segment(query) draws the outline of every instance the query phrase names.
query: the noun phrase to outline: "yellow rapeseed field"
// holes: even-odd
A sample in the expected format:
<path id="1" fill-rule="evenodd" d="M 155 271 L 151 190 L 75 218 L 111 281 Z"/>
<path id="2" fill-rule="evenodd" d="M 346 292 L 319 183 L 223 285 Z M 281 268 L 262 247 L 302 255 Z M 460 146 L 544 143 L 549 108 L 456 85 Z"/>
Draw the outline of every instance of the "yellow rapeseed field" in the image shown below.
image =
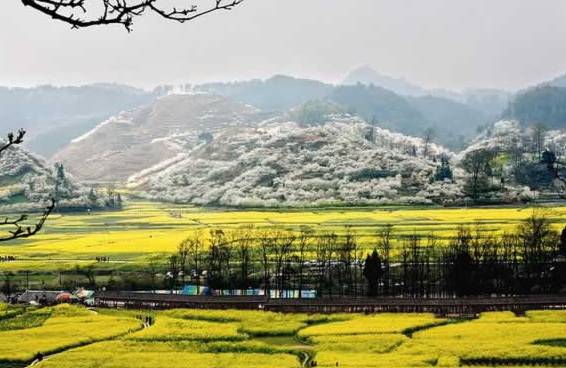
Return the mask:
<path id="1" fill-rule="evenodd" d="M 435 318 L 433 314 L 423 314 L 419 313 L 409 314 L 402 314 L 385 313 L 355 318 L 350 320 L 317 325 L 303 329 L 298 334 L 303 337 L 322 336 L 351 335 L 372 334 L 401 333 L 407 330 L 442 323 L 444 320 Z"/>
<path id="2" fill-rule="evenodd" d="M 172 310 L 154 313 L 155 324 L 142 330 L 130 334 L 117 341 L 103 342 L 68 351 L 45 361 L 40 367 L 170 367 L 185 366 L 205 368 L 211 367 L 292 368 L 301 366 L 298 357 L 290 353 L 289 349 L 270 345 L 258 340 L 242 331 L 255 329 L 256 324 L 249 322 L 259 319 L 265 322 L 285 319 L 291 322 L 295 317 L 271 313 L 235 311 Z M 307 319 L 306 315 L 297 315 L 296 320 Z M 269 329 L 268 323 L 263 329 Z M 281 327 L 274 327 L 279 332 Z"/>
<path id="3" fill-rule="evenodd" d="M 82 308 L 65 305 L 61 305 L 53 308 L 51 316 L 40 326 L 29 328 L 0 331 L 0 361 L 29 361 L 38 353 L 47 354 L 98 340 L 104 340 L 133 331 L 141 327 L 141 323 L 135 319 L 124 317 L 113 317 L 100 315 Z"/>
<path id="4" fill-rule="evenodd" d="M 12 330 L 0 329 L 0 362 L 29 363 L 39 351 L 47 356 L 37 367 L 75 367 L 150 368 L 171 367 L 212 368 L 230 367 L 243 368 L 298 368 L 305 362 L 314 362 L 321 367 L 378 368 L 489 366 L 564 366 L 566 361 L 566 311 L 530 311 L 521 317 L 509 312 L 484 313 L 478 319 L 450 320 L 437 318 L 428 314 L 323 315 L 281 314 L 267 312 L 230 310 L 222 311 L 190 310 L 182 309 L 158 312 L 107 310 L 93 311 L 78 307 L 64 305 L 59 307 L 36 309 L 2 321 L 4 327 L 12 326 Z M 142 329 L 137 316 L 150 314 L 154 317 L 155 324 Z M 29 318 L 29 325 L 20 322 L 18 318 Z M 38 315 L 47 317 L 39 320 L 30 318 Z M 290 328 L 282 328 L 286 322 Z"/>
<path id="5" fill-rule="evenodd" d="M 498 313 L 494 316 L 487 312 L 477 320 L 461 323 L 456 323 L 425 330 L 415 333 L 410 341 L 402 345 L 395 352 L 399 354 L 437 354 L 437 356 L 449 356 L 456 357 L 462 361 L 505 361 L 510 360 L 520 362 L 531 361 L 535 363 L 546 359 L 550 361 L 558 359 L 566 359 L 566 351 L 565 347 L 546 345 L 545 341 L 566 340 L 566 324 L 562 322 L 544 322 L 540 320 L 518 317 L 512 318 L 507 314 Z M 562 311 L 561 315 L 566 316 L 566 311 Z"/>
<path id="6" fill-rule="evenodd" d="M 316 359 L 319 366 L 327 367 L 398 367 L 445 366 L 487 365 L 562 365 L 566 360 L 566 311 L 531 311 L 524 317 L 517 317 L 510 312 L 483 313 L 479 319 L 470 321 L 456 321 L 422 329 L 407 336 L 399 334 L 390 334 L 391 324 L 384 319 L 380 324 L 380 315 L 373 317 L 357 317 L 345 323 L 334 323 L 313 327 L 303 330 L 299 333 L 305 336 L 319 331 L 319 336 L 310 337 L 317 352 Z M 361 322 L 372 318 L 375 329 L 364 328 L 346 328 L 353 325 L 363 326 Z M 405 317 L 410 321 L 412 315 L 398 315 L 399 319 Z M 347 327 L 339 330 L 340 325 Z M 344 335 L 349 332 L 356 335 Z"/>
<path id="7" fill-rule="evenodd" d="M 359 243 L 368 249 L 374 246 L 374 237 L 379 228 L 386 224 L 394 225 L 394 236 L 413 234 L 427 235 L 432 233 L 441 239 L 446 239 L 455 234 L 461 225 L 481 224 L 483 234 L 497 234 L 514 229 L 518 223 L 532 213 L 532 209 L 527 207 L 467 208 L 401 207 L 258 210 L 244 210 L 201 208 L 191 206 L 131 200 L 127 202 L 123 210 L 87 213 L 68 213 L 52 215 L 41 233 L 33 237 L 12 242 L 2 247 L 2 254 L 16 256 L 16 262 L 0 262 L 0 271 L 33 270 L 57 271 L 91 264 L 97 256 L 110 257 L 111 263 L 105 266 L 114 268 L 147 263 L 151 257 L 166 253 L 174 252 L 181 241 L 196 231 L 206 234 L 208 230 L 217 228 L 228 230 L 246 226 L 262 227 L 273 226 L 293 231 L 299 230 L 304 225 L 320 231 L 333 231 L 339 234 L 344 233 L 347 225 L 356 235 Z M 545 207 L 544 211 L 558 229 L 566 225 L 566 206 L 560 207 Z"/>
<path id="8" fill-rule="evenodd" d="M 185 340 L 209 341 L 218 340 L 244 340 L 247 336 L 238 332 L 238 326 L 233 323 L 221 323 L 193 320 L 186 320 L 164 316 L 159 316 L 156 321 L 155 325 L 151 327 L 132 334 L 127 338 L 143 341 L 166 341 Z"/>
<path id="9" fill-rule="evenodd" d="M 108 344 L 99 344 L 68 352 L 47 360 L 37 366 L 41 368 L 89 368 L 93 367 L 102 368 L 163 368 L 180 367 L 203 368 L 297 368 L 301 365 L 295 356 L 288 354 L 236 353 L 199 353 L 187 351 L 170 351 L 154 350 L 152 346 L 144 346 L 143 351 L 134 351 L 129 348 L 119 351 L 120 342 Z"/>
<path id="10" fill-rule="evenodd" d="M 331 351 L 335 352 L 352 353 L 387 353 L 403 343 L 409 341 L 408 337 L 400 333 L 373 333 L 371 334 L 345 335 L 344 334 L 330 335 L 323 335 L 313 336 L 309 338 L 310 342 L 316 345 L 318 350 L 327 352 Z"/>
<path id="11" fill-rule="evenodd" d="M 240 332 L 250 335 L 257 336 L 269 336 L 290 335 L 307 326 L 307 323 L 311 323 L 321 318 L 327 318 L 323 316 L 308 316 L 300 314 L 287 314 L 268 312 L 230 310 L 232 311 L 196 310 L 185 310 L 181 309 L 164 312 L 165 315 L 181 319 L 210 321 L 221 322 L 232 322 L 236 324 Z M 341 317 L 340 315 L 332 317 L 336 319 Z"/>

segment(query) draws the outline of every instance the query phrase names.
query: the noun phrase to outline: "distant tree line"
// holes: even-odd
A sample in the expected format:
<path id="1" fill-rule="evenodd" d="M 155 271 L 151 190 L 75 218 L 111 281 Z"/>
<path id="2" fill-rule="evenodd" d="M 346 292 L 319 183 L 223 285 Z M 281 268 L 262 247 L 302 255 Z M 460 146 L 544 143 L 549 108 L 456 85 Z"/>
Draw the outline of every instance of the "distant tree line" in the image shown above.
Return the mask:
<path id="1" fill-rule="evenodd" d="M 359 236 L 348 226 L 341 234 L 304 227 L 296 231 L 284 230 L 280 228 L 261 228 L 247 227 L 228 230 L 214 229 L 195 233 L 180 243 L 176 252 L 165 258 L 153 258 L 143 269 L 115 270 L 90 265 L 59 273 L 59 286 L 71 288 L 81 286 L 119 290 L 153 290 L 158 289 L 179 290 L 189 284 L 198 287 L 207 287 L 211 290 L 240 290 L 259 289 L 277 296 L 284 296 L 288 290 L 315 290 L 317 296 L 337 297 L 342 296 L 444 297 L 467 296 L 504 296 L 566 292 L 566 229 L 559 233 L 553 229 L 549 217 L 536 211 L 530 217 L 520 222 L 512 231 L 496 234 L 486 230 L 480 223 L 460 227 L 454 236 L 444 238 L 431 234 L 396 234 L 394 226 L 386 225 L 377 228 L 370 240 L 361 245 Z M 11 293 L 18 288 L 17 275 L 4 272 L 4 284 L 1 291 Z"/>
<path id="2" fill-rule="evenodd" d="M 356 234 L 348 227 L 341 236 L 333 232 L 315 232 L 307 227 L 297 232 L 281 230 L 276 228 L 268 229 L 243 228 L 231 231 L 211 230 L 209 234 L 197 233 L 183 241 L 175 254 L 168 259 L 168 286 L 172 289 L 189 282 L 199 285 L 205 284 L 212 289 L 238 289 L 257 288 L 276 291 L 314 289 L 319 296 L 377 296 L 446 297 L 476 295 L 508 295 L 564 292 L 566 285 L 566 229 L 559 235 L 552 227 L 548 217 L 535 212 L 512 231 L 497 235 L 488 234 L 481 224 L 460 228 L 456 235 L 446 241 L 432 234 L 425 236 L 415 234 L 396 239 L 393 225 L 380 227 L 372 240 L 373 250 L 368 253 L 360 245 Z"/>

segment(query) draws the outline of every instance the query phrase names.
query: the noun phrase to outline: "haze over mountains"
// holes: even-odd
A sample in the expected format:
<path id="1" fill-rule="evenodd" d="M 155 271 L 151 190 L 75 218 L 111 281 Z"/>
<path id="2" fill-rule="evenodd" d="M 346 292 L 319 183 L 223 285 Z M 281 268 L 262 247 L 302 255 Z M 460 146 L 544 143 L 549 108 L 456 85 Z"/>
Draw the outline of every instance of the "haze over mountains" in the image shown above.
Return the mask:
<path id="1" fill-rule="evenodd" d="M 128 183 L 145 196 L 192 203 L 229 205 L 282 203 L 293 204 L 344 202 L 351 203 L 369 203 L 451 201 L 463 197 L 465 174 L 457 167 L 453 168 L 453 183 L 430 181 L 442 157 L 458 157 L 451 153 L 470 149 L 470 142 L 477 146 L 478 133 L 488 131 L 499 119 L 515 120 L 525 129 L 534 124 L 543 124 L 552 129 L 566 129 L 566 75 L 513 94 L 502 90 L 471 90 L 460 92 L 425 89 L 404 80 L 382 76 L 366 66 L 351 72 L 340 86 L 313 80 L 277 75 L 269 79 L 172 87 L 163 86 L 149 92 L 125 86 L 103 84 L 79 87 L 40 87 L 33 89 L 0 89 L 0 126 L 7 130 L 23 127 L 35 133 L 26 148 L 49 157 L 51 164 L 59 162 L 80 181 Z M 530 193 L 511 185 L 497 195 L 515 199 Z M 36 164 L 49 171 L 42 160 Z"/>
<path id="2" fill-rule="evenodd" d="M 377 72 L 369 66 L 363 66 L 353 70 L 347 75 L 342 84 L 347 85 L 353 85 L 359 83 L 378 86 L 389 90 L 403 96 L 412 96 L 416 97 L 425 96 L 432 96 L 444 98 L 465 104 L 485 114 L 487 118 L 497 118 L 506 107 L 513 93 L 504 90 L 490 89 L 470 89 L 463 91 L 454 91 L 442 89 L 426 89 L 422 87 L 411 83 L 401 78 L 394 78 L 382 75 Z"/>
<path id="3" fill-rule="evenodd" d="M 33 151 L 41 155 L 50 156 L 58 149 L 80 134 L 91 129 L 105 119 L 124 110 L 130 109 L 152 102 L 158 94 L 158 90 L 150 92 L 128 86 L 102 83 L 84 86 L 68 87 L 41 86 L 34 88 L 16 88 L 0 87 L 0 130 L 4 132 L 13 131 L 22 128 L 28 131 L 26 146 Z"/>
<path id="4" fill-rule="evenodd" d="M 428 90 L 404 80 L 381 75 L 369 67 L 365 66 L 350 71 L 340 87 L 314 80 L 301 79 L 280 75 L 264 80 L 222 83 L 210 83 L 186 87 L 193 91 L 221 95 L 253 106 L 265 112 L 282 113 L 308 101 L 322 99 L 337 102 L 347 111 L 357 113 L 370 122 L 398 131 L 419 136 L 429 128 L 435 128 L 438 141 L 455 149 L 460 149 L 464 140 L 476 134 L 478 128 L 496 121 L 503 116 L 510 117 L 506 111 L 513 96 L 511 92 L 500 90 L 468 90 L 463 92 L 443 90 Z M 26 128 L 29 132 L 26 147 L 37 153 L 49 157 L 73 139 L 87 132 L 106 119 L 121 112 L 148 105 L 160 97 L 176 89 L 170 86 L 162 86 L 150 92 L 126 86 L 109 84 L 97 84 L 78 87 L 62 87 L 12 88 L 0 87 L 0 128 L 5 131 Z M 566 88 L 566 75 L 546 83 L 552 86 Z M 355 88 L 358 83 L 364 84 L 367 88 Z"/>
<path id="5" fill-rule="evenodd" d="M 409 82 L 402 78 L 394 78 L 380 74 L 368 65 L 366 65 L 354 69 L 348 73 L 341 84 L 346 85 L 354 85 L 359 83 L 378 86 L 389 90 L 401 95 L 416 96 L 420 96 L 428 94 L 425 89 L 415 84 Z"/>

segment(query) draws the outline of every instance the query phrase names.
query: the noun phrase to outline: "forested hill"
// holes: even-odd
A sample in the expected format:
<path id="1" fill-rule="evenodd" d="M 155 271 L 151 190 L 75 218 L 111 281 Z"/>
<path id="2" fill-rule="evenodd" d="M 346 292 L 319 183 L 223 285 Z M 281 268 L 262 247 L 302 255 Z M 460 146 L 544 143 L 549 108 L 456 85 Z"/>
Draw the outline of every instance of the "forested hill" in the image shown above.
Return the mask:
<path id="1" fill-rule="evenodd" d="M 282 75 L 277 75 L 265 80 L 253 80 L 240 82 L 224 83 L 211 83 L 195 86 L 195 91 L 219 95 L 231 98 L 254 106 L 265 111 L 285 111 L 310 100 L 321 99 L 326 97 L 332 90 L 334 86 L 319 81 L 307 79 L 300 79 Z"/>
<path id="2" fill-rule="evenodd" d="M 485 126 L 494 121 L 489 116 L 490 111 L 484 112 L 470 105 L 445 98 L 428 95 L 427 96 L 413 97 L 408 98 L 409 103 L 423 116 L 426 122 L 426 127 L 434 129 L 435 139 L 450 148 L 456 150 L 462 149 L 466 145 L 466 141 L 473 137 Z"/>
<path id="3" fill-rule="evenodd" d="M 549 85 L 544 85 L 532 88 L 518 94 L 505 112 L 505 118 L 517 120 L 525 126 L 536 124 L 541 124 L 551 129 L 566 129 L 566 88 Z"/>
<path id="4" fill-rule="evenodd" d="M 417 132 L 423 132 L 429 124 L 423 114 L 405 98 L 393 92 L 383 88 L 375 86 L 367 86 L 359 84 L 352 86 L 337 86 L 328 97 L 328 99 L 344 107 L 348 112 L 358 115 L 367 121 L 378 126 L 407 134 L 413 134 L 417 135 Z"/>
<path id="5" fill-rule="evenodd" d="M 401 95 L 412 96 L 420 96 L 430 94 L 425 89 L 415 84 L 409 82 L 402 78 L 396 78 L 383 75 L 379 73 L 371 67 L 366 65 L 354 69 L 347 74 L 342 83 L 344 85 L 355 85 L 360 83 L 362 84 L 379 86 Z"/>
<path id="6" fill-rule="evenodd" d="M 426 131 L 432 129 L 438 142 L 456 150 L 462 148 L 466 139 L 474 136 L 477 132 L 478 128 L 490 122 L 486 115 L 472 107 L 446 98 L 427 95 L 416 97 L 404 97 L 383 88 L 358 84 L 354 86 L 337 86 L 327 98 L 344 107 L 347 111 L 355 114 L 377 126 L 410 135 L 423 136 Z"/>
<path id="7" fill-rule="evenodd" d="M 566 88 L 566 74 L 561 75 L 551 80 L 548 84 L 555 87 L 562 87 Z"/>
<path id="8" fill-rule="evenodd" d="M 313 80 L 292 78 L 287 76 L 276 76 L 263 81 L 255 80 L 242 82 L 206 84 L 194 87 L 195 91 L 217 94 L 257 107 L 261 110 L 282 113 L 306 103 L 318 100 L 330 101 L 341 107 L 343 111 L 356 115 L 377 126 L 411 135 L 422 136 L 426 130 L 436 129 L 438 142 L 459 150 L 465 139 L 473 137 L 478 127 L 493 121 L 491 111 L 484 113 L 476 107 L 444 97 L 424 95 L 418 97 L 404 96 L 377 85 L 368 85 L 360 83 L 353 85 L 332 85 Z M 479 102 L 474 100 L 477 106 L 482 106 Z"/>

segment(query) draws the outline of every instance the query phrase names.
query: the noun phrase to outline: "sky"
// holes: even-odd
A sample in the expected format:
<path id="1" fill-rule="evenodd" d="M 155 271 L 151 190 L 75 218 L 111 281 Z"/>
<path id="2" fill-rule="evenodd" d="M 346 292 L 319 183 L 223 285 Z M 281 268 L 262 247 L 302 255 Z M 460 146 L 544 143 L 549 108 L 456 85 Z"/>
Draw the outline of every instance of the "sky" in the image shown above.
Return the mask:
<path id="1" fill-rule="evenodd" d="M 0 15 L 0 86 L 31 86 L 43 84 L 72 85 L 100 82 L 118 82 L 148 88 L 163 84 L 265 78 L 275 74 L 285 74 L 339 83 L 351 68 L 367 64 L 382 74 L 405 79 L 428 88 L 464 89 L 469 88 L 498 88 L 516 90 L 566 73 L 566 0 L 248 0 L 230 12 L 215 13 L 190 23 L 178 24 L 152 16 L 135 19 L 133 33 L 127 33 L 120 25 L 76 30 L 22 5 L 20 0 L 3 0 Z M 193 0 L 198 4 L 205 4 L 207 0 Z"/>

